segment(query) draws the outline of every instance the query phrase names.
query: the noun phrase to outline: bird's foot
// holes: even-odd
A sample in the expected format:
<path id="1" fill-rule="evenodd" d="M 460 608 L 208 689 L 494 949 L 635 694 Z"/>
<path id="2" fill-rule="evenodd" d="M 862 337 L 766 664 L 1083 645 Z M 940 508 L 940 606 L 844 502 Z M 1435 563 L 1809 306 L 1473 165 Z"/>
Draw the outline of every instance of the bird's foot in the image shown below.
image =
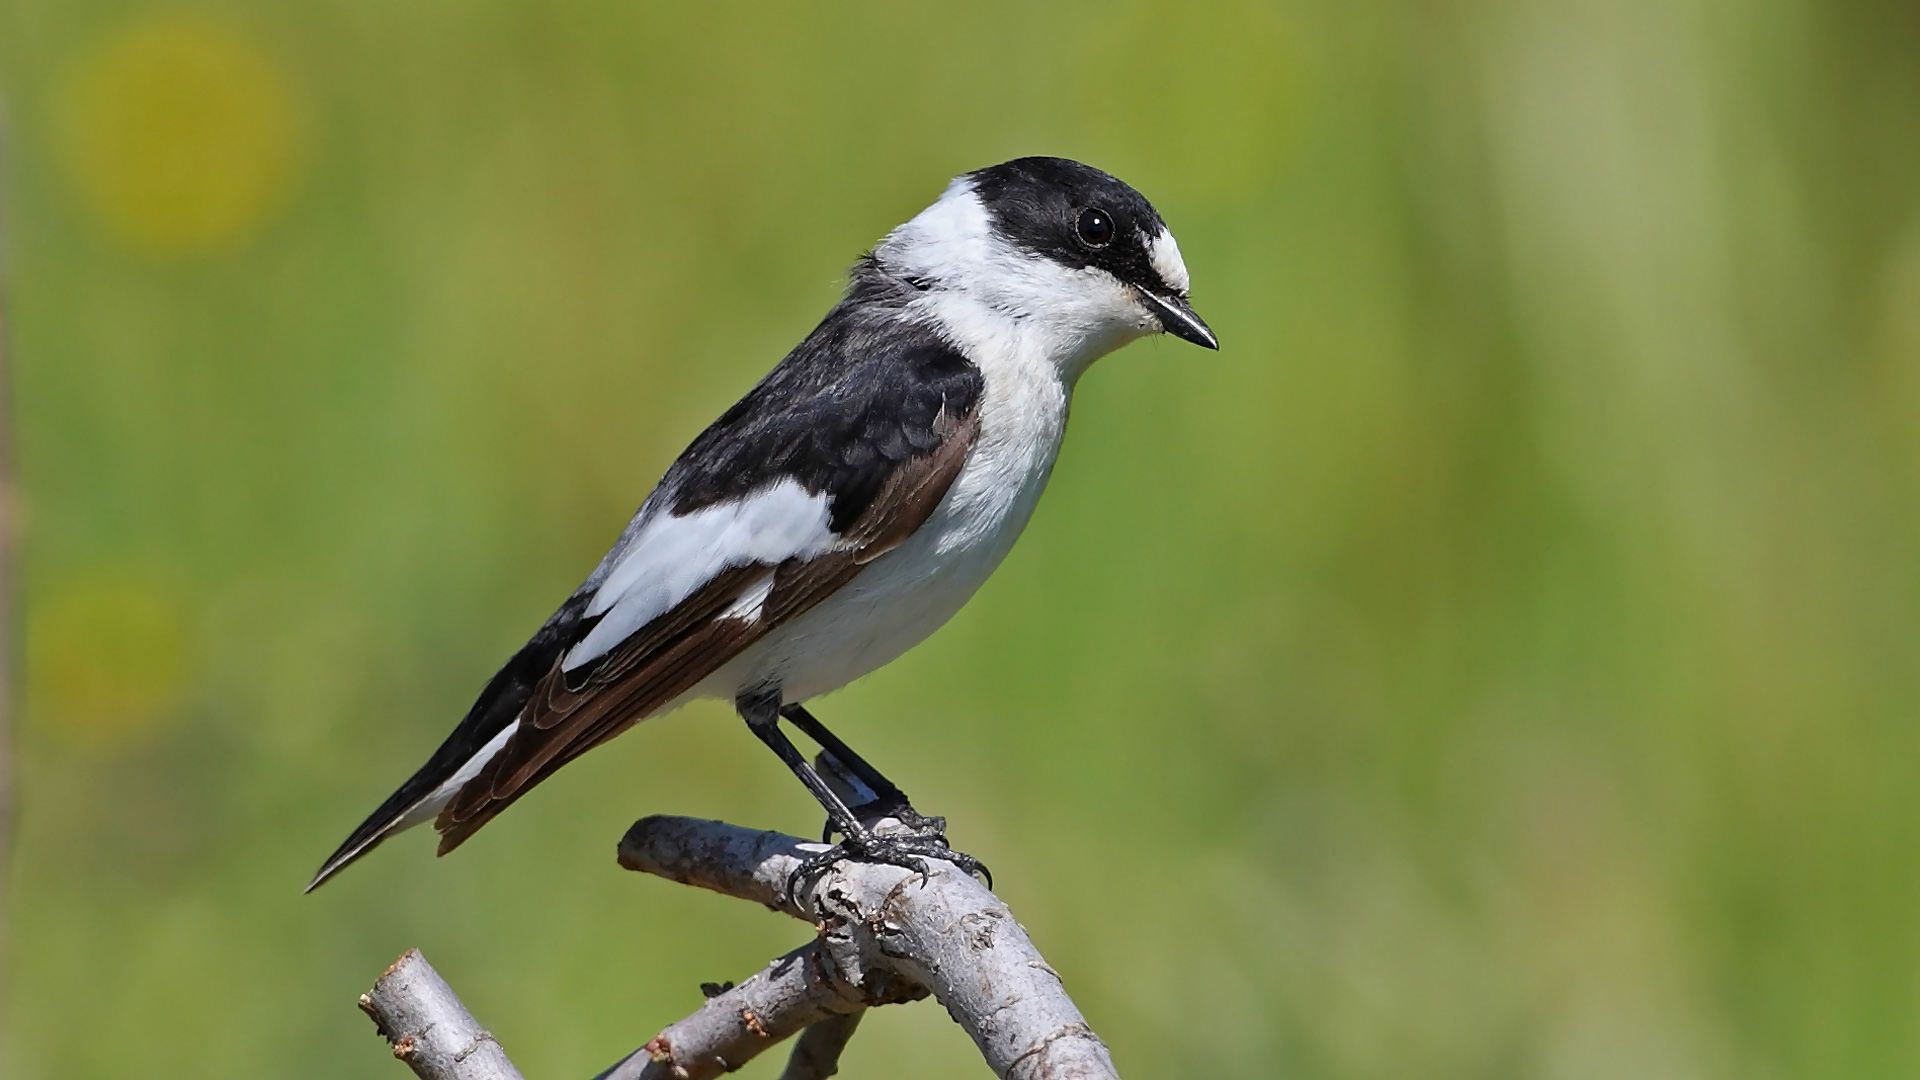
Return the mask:
<path id="1" fill-rule="evenodd" d="M 887 818 L 898 823 L 897 829 L 881 824 L 881 830 L 893 834 L 901 830 L 916 836 L 937 838 L 944 844 L 947 821 L 943 816 L 923 815 L 913 808 L 904 795 L 896 792 L 890 796 L 877 797 L 850 808 L 855 819 L 864 822 L 885 822 Z M 832 817 L 828 817 L 823 828 L 821 842 L 828 843 L 834 834 L 843 831 Z"/>
<path id="2" fill-rule="evenodd" d="M 881 835 L 868 832 L 849 836 L 831 848 L 808 857 L 790 873 L 786 884 L 787 900 L 797 899 L 801 884 L 819 877 L 839 862 L 850 861 L 899 866 L 925 877 L 932 873 L 924 860 L 931 858 L 948 862 L 969 875 L 981 877 L 990 889 L 993 877 L 985 865 L 973 856 L 952 849 L 944 839 L 944 820 L 913 814 L 919 823 L 939 823 L 934 831 Z"/>
<path id="3" fill-rule="evenodd" d="M 899 822 L 909 832 L 918 836 L 930 836 L 938 839 L 941 844 L 945 845 L 946 819 L 942 816 L 922 815 L 903 799 L 898 806 L 885 808 L 885 813 Z M 857 815 L 868 812 L 865 807 L 855 810 Z"/>

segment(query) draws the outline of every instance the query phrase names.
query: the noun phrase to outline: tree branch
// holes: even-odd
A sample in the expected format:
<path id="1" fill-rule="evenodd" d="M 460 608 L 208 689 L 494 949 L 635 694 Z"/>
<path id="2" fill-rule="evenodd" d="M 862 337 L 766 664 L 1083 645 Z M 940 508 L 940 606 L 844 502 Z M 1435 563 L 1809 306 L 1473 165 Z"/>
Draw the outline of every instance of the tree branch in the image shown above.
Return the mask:
<path id="1" fill-rule="evenodd" d="M 785 1038 L 800 1033 L 783 1080 L 819 1080 L 834 1075 L 840 1054 L 867 1008 L 934 996 L 969 1034 L 996 1076 L 1013 1080 L 1118 1080 L 1110 1056 L 1012 914 L 989 890 L 949 862 L 927 860 L 927 875 L 892 865 L 838 862 L 790 899 L 783 894 L 788 877 L 808 855 L 824 848 L 795 837 L 692 818 L 650 817 L 635 823 L 618 846 L 621 866 L 768 906 L 815 925 L 816 939 L 781 957 L 737 986 L 707 987 L 708 999 L 696 1012 L 671 1025 L 595 1080 L 708 1080 L 735 1069 Z M 507 1057 L 415 950 L 400 959 L 361 1002 L 399 1055 L 424 1080 L 520 1080 Z M 890 818 L 867 823 L 878 832 L 902 827 Z"/>
<path id="2" fill-rule="evenodd" d="M 394 1056 L 407 1063 L 421 1080 L 523 1080 L 495 1038 L 483 1029 L 418 950 L 408 950 L 358 1002 L 390 1044 Z"/>
<path id="3" fill-rule="evenodd" d="M 786 1012 L 754 1013 L 769 1038 L 743 1043 L 725 1019 L 741 1006 L 728 990 L 659 1036 L 607 1077 L 673 1077 L 677 1080 L 702 1080 L 741 1065 L 743 1050 L 757 1052 L 815 1016 L 807 1012 L 830 1000 L 872 1006 L 933 994 L 971 1037 L 996 1075 L 1017 1080 L 1118 1078 L 1110 1057 L 1020 925 L 995 895 L 950 863 L 929 859 L 929 876 L 886 864 L 839 862 L 804 891 L 798 904 L 781 897 L 784 882 L 806 855 L 821 848 L 793 837 L 691 818 L 651 817 L 636 823 L 619 845 L 622 866 L 755 902 L 817 924 L 817 941 L 776 962 L 754 979 L 777 977 L 797 956 L 808 956 L 810 995 L 795 996 Z M 645 1054 L 647 1066 L 620 1072 Z"/>

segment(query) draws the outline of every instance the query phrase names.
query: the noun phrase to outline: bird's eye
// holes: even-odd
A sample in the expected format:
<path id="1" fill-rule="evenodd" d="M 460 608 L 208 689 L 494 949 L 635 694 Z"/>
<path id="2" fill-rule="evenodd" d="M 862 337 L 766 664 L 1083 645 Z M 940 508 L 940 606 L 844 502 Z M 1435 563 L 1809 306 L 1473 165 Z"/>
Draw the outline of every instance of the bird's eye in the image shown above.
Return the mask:
<path id="1" fill-rule="evenodd" d="M 1113 219 L 1105 211 L 1095 208 L 1086 208 L 1081 211 L 1077 220 L 1077 231 L 1080 239 L 1091 247 L 1102 247 L 1109 243 L 1114 233 Z"/>

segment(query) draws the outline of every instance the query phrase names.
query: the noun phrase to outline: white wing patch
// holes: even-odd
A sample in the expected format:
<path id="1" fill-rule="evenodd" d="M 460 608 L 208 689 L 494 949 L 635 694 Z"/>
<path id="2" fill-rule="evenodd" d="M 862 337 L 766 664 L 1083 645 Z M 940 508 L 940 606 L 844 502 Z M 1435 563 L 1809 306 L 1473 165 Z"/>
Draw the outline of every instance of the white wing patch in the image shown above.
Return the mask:
<path id="1" fill-rule="evenodd" d="M 812 558 L 830 549 L 838 538 L 830 529 L 829 497 L 809 494 L 797 481 L 788 479 L 739 500 L 708 507 L 680 517 L 663 511 L 644 525 L 603 582 L 584 614 L 605 616 L 563 659 L 562 670 L 570 671 L 600 657 L 648 623 L 673 608 L 724 569 L 755 563 L 776 565 L 790 558 Z M 742 597 L 743 603 L 758 590 L 761 603 L 771 586 L 770 577 Z"/>
<path id="2" fill-rule="evenodd" d="M 1183 296 L 1190 290 L 1190 278 L 1176 242 L 1170 231 L 1164 230 L 1149 242 L 1149 259 L 1153 268 L 1165 283 Z"/>

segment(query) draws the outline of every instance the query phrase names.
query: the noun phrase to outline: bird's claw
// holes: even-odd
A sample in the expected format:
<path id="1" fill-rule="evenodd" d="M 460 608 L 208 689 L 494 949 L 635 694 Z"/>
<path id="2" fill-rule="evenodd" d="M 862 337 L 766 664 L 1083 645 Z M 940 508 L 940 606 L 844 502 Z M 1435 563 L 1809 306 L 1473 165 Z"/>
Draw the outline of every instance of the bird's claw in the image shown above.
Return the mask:
<path id="1" fill-rule="evenodd" d="M 907 832 L 924 837 L 935 837 L 944 844 L 947 822 L 944 816 L 921 814 L 902 798 L 884 801 L 878 799 L 850 808 L 856 819 L 866 821 L 891 818 L 899 822 Z M 831 816 L 823 824 L 821 843 L 830 843 L 834 834 L 844 832 Z"/>
<path id="2" fill-rule="evenodd" d="M 786 901 L 796 903 L 801 883 L 817 878 L 842 860 L 898 866 L 926 877 L 932 872 L 924 860 L 930 858 L 948 862 L 971 876 L 983 878 L 988 887 L 992 888 L 992 877 L 985 864 L 970 855 L 952 849 L 940 833 L 915 835 L 851 836 L 827 850 L 807 856 L 788 876 L 785 887 Z M 925 818 L 914 814 L 920 822 L 945 824 L 941 818 Z"/>

